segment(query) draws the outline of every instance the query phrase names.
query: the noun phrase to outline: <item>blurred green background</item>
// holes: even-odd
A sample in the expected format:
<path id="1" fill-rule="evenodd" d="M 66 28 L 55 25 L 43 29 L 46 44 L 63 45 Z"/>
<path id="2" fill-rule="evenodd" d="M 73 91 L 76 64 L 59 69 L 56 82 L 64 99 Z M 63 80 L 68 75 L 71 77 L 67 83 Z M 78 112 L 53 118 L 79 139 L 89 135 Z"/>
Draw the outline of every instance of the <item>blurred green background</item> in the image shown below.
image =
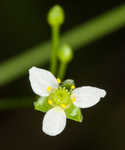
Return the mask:
<path id="1" fill-rule="evenodd" d="M 7 105 L 9 99 L 13 100 L 14 96 L 18 100 L 20 104 L 20 100 L 26 101 L 26 108 L 21 108 L 0 110 L 0 149 L 5 150 L 11 149 L 15 150 L 40 149 L 59 149 L 61 150 L 66 149 L 77 150 L 75 149 L 94 150 L 123 150 L 125 146 L 124 138 L 125 140 L 125 87 L 125 68 L 124 70 L 125 62 L 125 26 L 121 25 L 113 32 L 104 36 L 100 36 L 97 40 L 82 46 L 82 41 L 80 46 L 74 46 L 77 51 L 75 51 L 75 57 L 68 67 L 66 78 L 71 78 L 75 80 L 77 86 L 88 85 L 104 88 L 107 92 L 107 96 L 97 105 L 91 108 L 82 111 L 84 116 L 83 124 L 67 120 L 67 126 L 63 133 L 55 137 L 50 137 L 41 132 L 42 121 L 44 114 L 33 110 L 32 104 L 32 100 L 35 99 L 35 94 L 33 93 L 29 83 L 27 66 L 24 70 L 25 74 L 10 81 L 5 84 L 1 82 L 5 75 L 3 72 L 2 66 L 3 62 L 7 62 L 15 56 L 21 55 L 25 52 L 30 55 L 30 49 L 50 39 L 50 29 L 46 21 L 46 16 L 49 8 L 58 3 L 62 5 L 66 12 L 66 19 L 65 23 L 62 27 L 62 33 L 93 19 L 100 15 L 120 6 L 125 6 L 124 0 L 114 1 L 116 0 L 101 1 L 97 0 L 93 1 L 86 1 L 80 0 L 76 1 L 56 0 L 23 0 L 19 1 L 13 0 L 1 0 L 0 3 L 0 69 L 0 76 L 1 80 L 0 91 L 0 102 L 7 102 L 6 104 L 0 103 L 0 105 Z M 48 61 L 43 65 L 42 59 L 48 58 L 47 53 L 44 53 L 41 58 L 41 61 L 37 64 L 35 60 L 37 58 L 34 54 L 34 57 L 30 58 L 30 61 L 34 60 L 33 64 L 47 69 L 49 65 Z M 12 72 L 16 72 L 16 69 L 9 67 L 8 70 Z M 17 71 L 18 70 L 22 69 L 20 64 L 16 64 Z M 77 37 L 73 37 L 74 41 L 82 40 Z M 24 65 L 26 61 L 24 58 Z M 9 102 L 14 102 L 10 100 Z"/>

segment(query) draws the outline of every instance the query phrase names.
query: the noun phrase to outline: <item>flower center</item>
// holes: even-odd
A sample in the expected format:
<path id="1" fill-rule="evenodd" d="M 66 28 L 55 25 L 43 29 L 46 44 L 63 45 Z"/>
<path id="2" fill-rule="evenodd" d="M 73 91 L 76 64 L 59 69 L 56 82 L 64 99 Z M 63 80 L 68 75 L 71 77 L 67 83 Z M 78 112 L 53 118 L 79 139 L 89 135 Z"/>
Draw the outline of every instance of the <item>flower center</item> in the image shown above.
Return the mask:
<path id="1" fill-rule="evenodd" d="M 57 89 L 52 90 L 52 91 L 49 96 L 48 99 L 48 103 L 53 106 L 59 106 L 64 109 L 69 107 L 70 106 L 72 102 L 71 97 L 71 93 L 64 87 L 60 87 Z"/>

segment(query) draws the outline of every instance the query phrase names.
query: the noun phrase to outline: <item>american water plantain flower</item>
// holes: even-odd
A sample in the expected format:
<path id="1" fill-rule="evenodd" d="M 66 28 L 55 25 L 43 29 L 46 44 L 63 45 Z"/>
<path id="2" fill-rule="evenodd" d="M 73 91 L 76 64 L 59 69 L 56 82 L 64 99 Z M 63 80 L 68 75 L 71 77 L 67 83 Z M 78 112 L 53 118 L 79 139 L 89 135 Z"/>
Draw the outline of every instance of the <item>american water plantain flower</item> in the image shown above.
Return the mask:
<path id="1" fill-rule="evenodd" d="M 66 118 L 74 120 L 80 122 L 82 121 L 82 116 L 80 108 L 87 108 L 92 106 L 96 104 L 100 101 L 100 98 L 105 96 L 106 94 L 105 90 L 90 86 L 83 86 L 75 89 L 75 85 L 73 80 L 66 80 L 62 83 L 60 79 L 56 79 L 52 73 L 46 70 L 37 68 L 38 67 L 32 67 L 29 71 L 29 78 L 31 85 L 32 88 L 35 93 L 41 97 L 34 103 L 34 105 L 35 109 L 39 111 L 46 112 L 46 113 L 43 120 L 42 129 L 44 133 L 51 136 L 55 136 L 61 133 L 64 129 L 66 125 Z"/>

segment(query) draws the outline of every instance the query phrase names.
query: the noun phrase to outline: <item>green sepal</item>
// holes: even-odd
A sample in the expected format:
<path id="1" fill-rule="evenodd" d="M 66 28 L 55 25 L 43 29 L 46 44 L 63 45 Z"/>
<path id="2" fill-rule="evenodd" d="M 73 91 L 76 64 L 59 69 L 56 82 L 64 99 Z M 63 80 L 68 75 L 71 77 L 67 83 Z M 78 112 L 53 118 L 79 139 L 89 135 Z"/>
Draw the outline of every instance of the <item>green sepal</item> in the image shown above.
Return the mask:
<path id="1" fill-rule="evenodd" d="M 52 108 L 52 106 L 48 104 L 48 97 L 41 97 L 35 102 L 34 103 L 34 109 L 38 111 L 45 112 L 46 112 Z"/>
<path id="2" fill-rule="evenodd" d="M 70 107 L 65 110 L 65 111 L 67 118 L 78 122 L 82 122 L 83 118 L 80 108 L 77 107 L 72 104 Z"/>

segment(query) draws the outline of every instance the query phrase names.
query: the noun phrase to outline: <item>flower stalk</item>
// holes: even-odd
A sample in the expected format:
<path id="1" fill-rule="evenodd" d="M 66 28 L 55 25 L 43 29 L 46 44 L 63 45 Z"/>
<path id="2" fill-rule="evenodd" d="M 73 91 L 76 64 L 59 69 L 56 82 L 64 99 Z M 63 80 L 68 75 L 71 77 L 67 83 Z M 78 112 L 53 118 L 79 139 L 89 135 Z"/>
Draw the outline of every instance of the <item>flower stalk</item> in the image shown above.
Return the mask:
<path id="1" fill-rule="evenodd" d="M 59 33 L 60 27 L 58 26 L 54 26 L 56 27 L 52 27 L 52 48 L 51 55 L 51 59 L 50 66 L 51 64 L 50 69 L 53 74 L 56 74 L 57 62 L 57 52 L 59 44 Z"/>
<path id="2" fill-rule="evenodd" d="M 52 46 L 51 57 L 50 68 L 51 72 L 55 75 L 56 74 L 57 62 L 57 51 L 59 47 L 59 36 L 60 28 L 64 21 L 64 12 L 62 8 L 58 5 L 57 5 L 53 7 L 49 10 L 48 15 L 48 22 L 51 28 L 52 32 Z"/>
<path id="3" fill-rule="evenodd" d="M 67 66 L 67 63 L 63 62 L 61 62 L 59 70 L 58 77 L 61 79 L 63 79 L 65 75 Z"/>

